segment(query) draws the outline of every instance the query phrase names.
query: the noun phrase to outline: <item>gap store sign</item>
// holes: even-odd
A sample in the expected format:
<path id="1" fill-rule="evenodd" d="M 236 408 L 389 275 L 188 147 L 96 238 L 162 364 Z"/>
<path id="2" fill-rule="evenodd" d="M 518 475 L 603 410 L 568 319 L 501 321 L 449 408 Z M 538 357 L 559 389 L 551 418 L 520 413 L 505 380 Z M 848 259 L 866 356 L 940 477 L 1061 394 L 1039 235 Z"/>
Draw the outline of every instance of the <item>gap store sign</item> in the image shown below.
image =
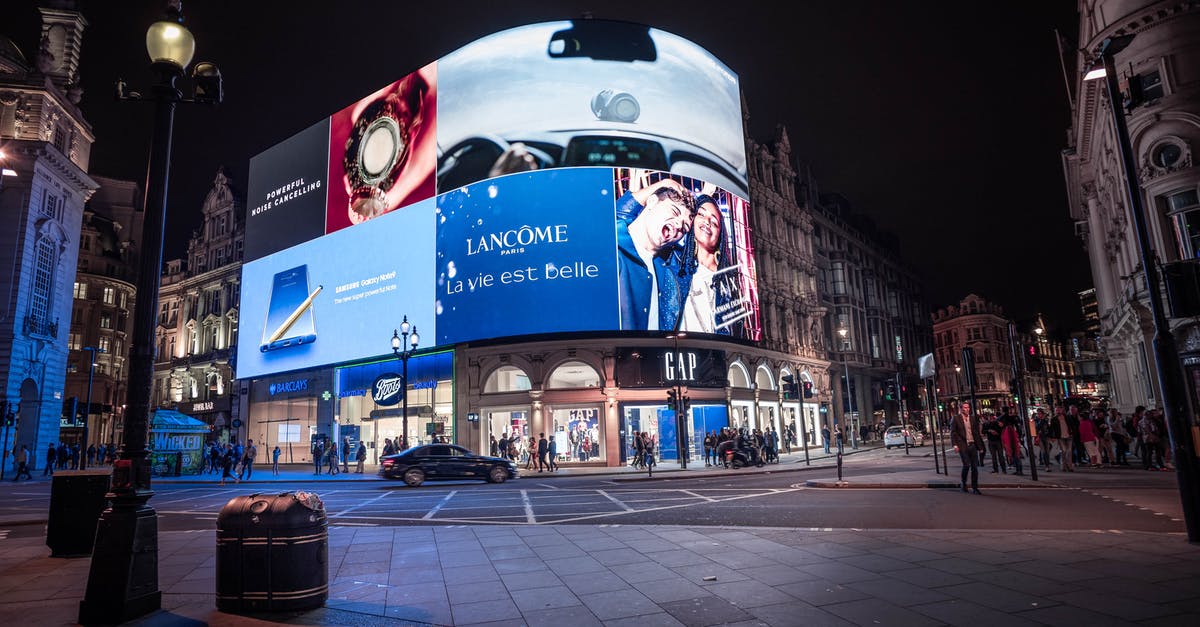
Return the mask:
<path id="1" fill-rule="evenodd" d="M 756 271 L 749 229 L 749 205 L 738 77 L 704 49 L 667 32 L 631 23 L 586 20 L 524 26 L 485 37 L 380 89 L 252 159 L 240 308 L 239 377 L 254 377 L 352 361 L 389 352 L 391 332 L 406 314 L 427 347 L 488 338 L 578 332 L 675 331 L 753 341 L 760 337 Z"/>

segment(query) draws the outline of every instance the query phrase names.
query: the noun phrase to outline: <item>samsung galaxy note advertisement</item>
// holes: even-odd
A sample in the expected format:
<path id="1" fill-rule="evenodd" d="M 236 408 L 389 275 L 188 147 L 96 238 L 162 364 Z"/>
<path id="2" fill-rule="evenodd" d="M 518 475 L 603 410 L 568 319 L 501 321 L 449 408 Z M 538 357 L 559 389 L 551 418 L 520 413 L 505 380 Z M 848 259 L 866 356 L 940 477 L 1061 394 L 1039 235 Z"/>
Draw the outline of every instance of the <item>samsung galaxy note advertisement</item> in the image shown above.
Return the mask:
<path id="1" fill-rule="evenodd" d="M 238 374 L 244 378 L 353 360 L 387 351 L 393 331 L 405 311 L 421 333 L 434 333 L 434 291 L 431 279 L 434 273 L 435 213 L 432 198 L 405 211 L 380 216 L 368 229 L 363 225 L 343 230 L 244 264 L 242 277 L 241 336 L 238 346 Z"/>

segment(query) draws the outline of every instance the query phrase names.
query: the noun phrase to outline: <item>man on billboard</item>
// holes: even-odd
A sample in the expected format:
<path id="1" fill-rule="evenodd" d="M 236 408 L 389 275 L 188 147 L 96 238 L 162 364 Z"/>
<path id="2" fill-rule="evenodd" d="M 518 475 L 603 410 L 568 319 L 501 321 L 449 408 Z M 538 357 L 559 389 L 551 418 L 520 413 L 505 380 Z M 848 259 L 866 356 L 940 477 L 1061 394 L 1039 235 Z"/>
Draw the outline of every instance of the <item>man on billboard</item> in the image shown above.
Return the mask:
<path id="1" fill-rule="evenodd" d="M 695 211 L 691 195 L 678 182 L 664 179 L 654 184 L 626 192 L 617 202 L 617 233 L 620 322 L 622 330 L 676 330 L 690 276 L 680 272 L 681 258 L 675 253 L 676 244 L 690 232 Z"/>

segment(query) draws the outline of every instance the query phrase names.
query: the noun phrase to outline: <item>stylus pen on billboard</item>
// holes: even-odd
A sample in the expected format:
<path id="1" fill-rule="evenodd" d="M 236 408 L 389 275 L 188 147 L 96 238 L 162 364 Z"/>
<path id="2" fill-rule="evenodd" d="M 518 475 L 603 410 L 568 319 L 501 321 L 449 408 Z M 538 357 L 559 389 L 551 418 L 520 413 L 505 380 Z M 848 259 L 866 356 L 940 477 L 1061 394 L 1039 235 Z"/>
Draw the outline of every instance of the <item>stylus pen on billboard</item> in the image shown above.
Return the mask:
<path id="1" fill-rule="evenodd" d="M 312 303 L 315 298 L 323 289 L 323 285 L 319 285 L 279 327 L 270 337 L 267 341 L 268 344 L 274 342 L 284 335 L 291 326 L 304 312 Z"/>

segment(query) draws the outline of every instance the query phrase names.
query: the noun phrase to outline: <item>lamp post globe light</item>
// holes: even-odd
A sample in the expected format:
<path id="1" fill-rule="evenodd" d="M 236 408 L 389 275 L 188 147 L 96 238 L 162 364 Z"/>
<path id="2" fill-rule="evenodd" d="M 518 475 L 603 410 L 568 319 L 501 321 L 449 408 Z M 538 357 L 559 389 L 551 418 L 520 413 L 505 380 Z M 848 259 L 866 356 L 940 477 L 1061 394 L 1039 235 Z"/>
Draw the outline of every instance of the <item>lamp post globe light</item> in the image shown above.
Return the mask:
<path id="1" fill-rule="evenodd" d="M 846 327 L 840 327 L 837 332 L 842 339 L 842 349 L 843 363 L 845 370 L 846 391 L 847 399 L 847 406 L 851 416 L 851 421 L 846 424 L 851 433 L 851 437 L 852 449 L 858 449 L 858 432 L 861 427 L 860 422 L 855 412 L 853 394 L 851 390 L 851 386 L 848 367 L 848 354 L 846 341 L 849 331 Z"/>
<path id="2" fill-rule="evenodd" d="M 166 16 L 147 30 L 146 47 L 156 79 L 147 96 L 127 90 L 124 81 L 117 80 L 117 98 L 126 101 L 152 101 L 154 105 L 153 137 L 149 157 L 142 240 L 132 334 L 132 346 L 121 449 L 113 467 L 108 507 L 100 517 L 85 595 L 80 603 L 79 623 L 122 623 L 161 608 L 161 593 L 158 588 L 157 514 L 147 503 L 153 495 L 146 447 L 151 406 L 156 324 L 171 155 L 174 112 L 177 102 L 219 103 L 221 96 L 221 76 L 213 64 L 198 64 L 193 74 L 193 99 L 185 99 L 176 81 L 184 75 L 195 51 L 195 39 L 184 25 L 180 0 L 167 2 Z"/>
<path id="3" fill-rule="evenodd" d="M 1124 100 L 1117 77 L 1115 57 L 1132 42 L 1134 34 L 1106 38 L 1100 46 L 1098 58 L 1084 80 L 1104 78 L 1124 176 L 1127 205 L 1132 215 L 1141 266 L 1155 333 L 1153 343 L 1158 381 L 1162 399 L 1161 408 L 1163 412 L 1172 449 L 1188 540 L 1193 543 L 1200 543 L 1200 464 L 1196 454 L 1194 438 L 1198 425 L 1188 411 L 1184 380 L 1175 339 L 1163 308 L 1157 263 L 1150 240 L 1137 166 L 1122 104 Z"/>
<path id="4" fill-rule="evenodd" d="M 419 336 L 415 326 L 411 326 L 405 314 L 399 329 L 394 331 L 391 341 L 391 345 L 394 355 L 402 361 L 402 376 L 403 380 L 402 397 L 402 442 L 397 444 L 400 450 L 405 450 L 409 447 L 408 412 L 408 361 L 412 353 L 419 346 Z"/>

